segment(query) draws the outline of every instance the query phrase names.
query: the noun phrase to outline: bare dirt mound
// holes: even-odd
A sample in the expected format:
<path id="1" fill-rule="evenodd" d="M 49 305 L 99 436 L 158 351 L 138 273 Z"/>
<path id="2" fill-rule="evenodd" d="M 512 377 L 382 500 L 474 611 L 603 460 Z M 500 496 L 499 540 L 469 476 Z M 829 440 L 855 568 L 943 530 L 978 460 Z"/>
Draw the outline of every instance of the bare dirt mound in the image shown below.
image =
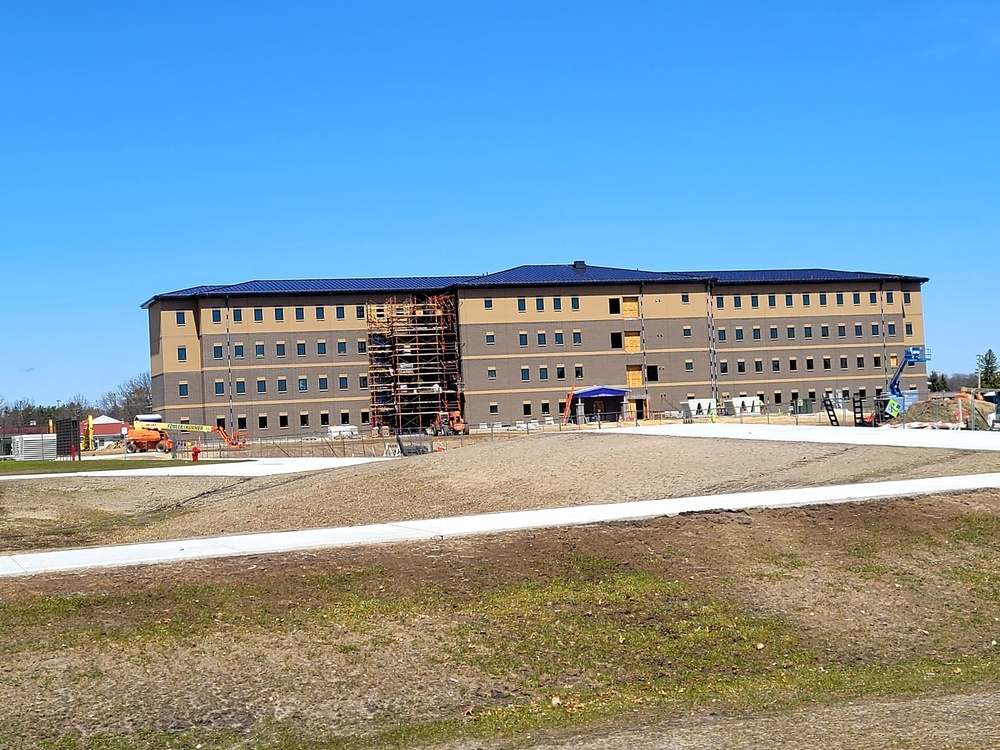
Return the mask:
<path id="1" fill-rule="evenodd" d="M 963 421 L 968 425 L 970 405 L 974 405 L 977 415 L 976 425 L 977 429 L 984 429 L 987 425 L 986 417 L 994 413 L 995 407 L 992 403 L 967 399 L 941 398 L 919 402 L 909 407 L 904 415 L 896 418 L 893 423 L 911 422 L 915 421 L 935 423 L 939 422 L 956 423 Z M 961 421 L 959 406 L 961 401 Z"/>

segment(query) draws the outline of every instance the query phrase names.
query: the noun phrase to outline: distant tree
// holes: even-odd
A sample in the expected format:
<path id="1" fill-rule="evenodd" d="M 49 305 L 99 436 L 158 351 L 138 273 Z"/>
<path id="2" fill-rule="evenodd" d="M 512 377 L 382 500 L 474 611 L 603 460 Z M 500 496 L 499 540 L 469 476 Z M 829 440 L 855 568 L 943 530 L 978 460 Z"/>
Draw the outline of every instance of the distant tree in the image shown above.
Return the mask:
<path id="1" fill-rule="evenodd" d="M 978 376 L 974 373 L 954 373 L 946 377 L 949 385 L 949 390 L 958 390 L 964 387 L 976 387 L 978 383 Z"/>
<path id="2" fill-rule="evenodd" d="M 128 422 L 133 421 L 137 415 L 149 412 L 152 407 L 151 398 L 151 379 L 148 371 L 132 377 L 120 384 L 116 390 L 107 392 L 98 400 L 97 407 L 102 413 L 117 419 Z"/>
<path id="3" fill-rule="evenodd" d="M 985 354 L 977 356 L 977 372 L 979 379 L 980 386 L 984 388 L 995 388 L 1000 387 L 1000 365 L 995 354 L 991 348 Z"/>
<path id="4" fill-rule="evenodd" d="M 936 371 L 932 371 L 929 376 L 928 381 L 929 388 L 931 392 L 943 392 L 948 390 L 948 382 L 945 375 Z"/>

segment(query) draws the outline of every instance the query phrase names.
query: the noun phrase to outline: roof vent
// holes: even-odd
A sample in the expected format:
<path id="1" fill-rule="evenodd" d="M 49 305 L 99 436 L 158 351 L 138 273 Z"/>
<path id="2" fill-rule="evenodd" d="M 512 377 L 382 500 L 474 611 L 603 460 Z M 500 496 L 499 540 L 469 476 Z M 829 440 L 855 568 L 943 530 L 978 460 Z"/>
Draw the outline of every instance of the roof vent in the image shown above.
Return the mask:
<path id="1" fill-rule="evenodd" d="M 584 272 L 587 268 L 585 260 L 576 260 L 573 264 L 574 271 L 580 272 Z"/>

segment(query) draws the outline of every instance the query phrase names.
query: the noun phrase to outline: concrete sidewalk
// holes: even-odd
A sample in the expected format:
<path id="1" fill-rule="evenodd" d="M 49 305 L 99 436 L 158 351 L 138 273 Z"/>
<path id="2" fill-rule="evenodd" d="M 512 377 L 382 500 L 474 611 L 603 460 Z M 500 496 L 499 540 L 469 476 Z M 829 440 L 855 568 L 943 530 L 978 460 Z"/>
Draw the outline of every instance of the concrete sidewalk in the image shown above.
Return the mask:
<path id="1" fill-rule="evenodd" d="M 0 576 L 20 576 L 52 572 L 181 561 L 199 559 L 287 552 L 296 550 L 410 541 L 669 516 L 690 512 L 790 507 L 1000 487 L 1000 473 L 858 484 L 668 499 L 408 521 L 364 526 L 279 532 L 106 547 L 8 555 L 0 557 Z"/>

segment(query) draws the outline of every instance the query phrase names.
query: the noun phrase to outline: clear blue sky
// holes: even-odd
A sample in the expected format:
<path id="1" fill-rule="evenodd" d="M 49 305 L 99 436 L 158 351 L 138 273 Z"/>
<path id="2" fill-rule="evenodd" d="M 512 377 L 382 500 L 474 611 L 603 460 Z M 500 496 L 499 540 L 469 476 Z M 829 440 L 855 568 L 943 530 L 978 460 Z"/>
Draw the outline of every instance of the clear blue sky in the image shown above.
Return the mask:
<path id="1" fill-rule="evenodd" d="M 2 265 L 0 396 L 50 403 L 82 393 L 93 398 L 149 366 L 146 315 L 138 306 L 153 294 L 193 285 L 267 278 L 480 273 L 523 263 L 572 262 L 666 270 L 818 266 L 930 276 L 924 300 L 932 369 L 972 371 L 975 354 L 1000 345 L 995 313 L 1000 295 L 1000 2 L 502 2 L 129 2 L 13 0 L 0 4 L 0 257 Z"/>

